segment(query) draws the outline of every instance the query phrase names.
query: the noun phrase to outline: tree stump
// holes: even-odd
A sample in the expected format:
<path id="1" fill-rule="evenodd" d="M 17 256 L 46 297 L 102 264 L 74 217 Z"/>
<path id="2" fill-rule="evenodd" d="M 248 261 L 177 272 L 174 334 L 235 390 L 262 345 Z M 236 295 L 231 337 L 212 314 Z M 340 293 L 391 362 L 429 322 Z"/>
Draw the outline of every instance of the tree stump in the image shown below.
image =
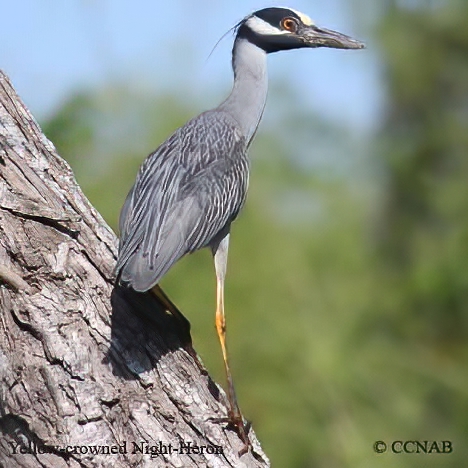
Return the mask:
<path id="1" fill-rule="evenodd" d="M 0 466 L 5 467 L 189 467 L 264 467 L 270 464 L 251 430 L 252 451 L 240 456 L 243 445 L 237 434 L 211 418 L 223 418 L 228 413 L 225 395 L 187 350 L 190 346 L 175 319 L 149 294 L 141 294 L 114 287 L 113 269 L 116 257 L 117 238 L 82 193 L 68 164 L 59 157 L 13 89 L 7 77 L 0 72 L 0 442 Z"/>

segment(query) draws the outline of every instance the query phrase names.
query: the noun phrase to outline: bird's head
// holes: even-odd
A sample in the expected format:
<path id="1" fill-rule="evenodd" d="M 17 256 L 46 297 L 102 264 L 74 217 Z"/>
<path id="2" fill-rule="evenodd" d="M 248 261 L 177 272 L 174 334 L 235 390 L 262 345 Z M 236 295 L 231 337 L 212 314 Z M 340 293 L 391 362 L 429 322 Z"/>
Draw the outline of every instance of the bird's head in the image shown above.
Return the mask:
<path id="1" fill-rule="evenodd" d="M 268 53 L 300 48 L 326 47 L 344 49 L 360 49 L 366 47 L 363 43 L 337 32 L 317 27 L 308 16 L 295 10 L 282 7 L 271 7 L 257 11 L 243 19 L 237 26 L 237 38 L 246 39 Z"/>

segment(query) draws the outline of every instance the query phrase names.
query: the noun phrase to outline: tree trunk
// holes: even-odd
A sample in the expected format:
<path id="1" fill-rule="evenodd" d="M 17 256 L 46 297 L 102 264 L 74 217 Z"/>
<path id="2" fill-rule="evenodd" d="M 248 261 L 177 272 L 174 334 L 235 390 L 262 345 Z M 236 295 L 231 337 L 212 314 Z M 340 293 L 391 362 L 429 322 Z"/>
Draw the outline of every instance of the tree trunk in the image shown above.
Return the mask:
<path id="1" fill-rule="evenodd" d="M 243 444 L 236 433 L 210 418 L 221 418 L 227 415 L 226 396 L 190 354 L 191 344 L 174 317 L 166 312 L 152 295 L 136 293 L 113 286 L 117 239 L 80 190 L 67 163 L 61 159 L 13 90 L 6 76 L 0 72 L 0 429 L 0 467 L 132 467 L 136 466 L 199 467 L 261 467 L 270 465 L 253 432 L 249 434 L 253 449 L 240 457 Z"/>

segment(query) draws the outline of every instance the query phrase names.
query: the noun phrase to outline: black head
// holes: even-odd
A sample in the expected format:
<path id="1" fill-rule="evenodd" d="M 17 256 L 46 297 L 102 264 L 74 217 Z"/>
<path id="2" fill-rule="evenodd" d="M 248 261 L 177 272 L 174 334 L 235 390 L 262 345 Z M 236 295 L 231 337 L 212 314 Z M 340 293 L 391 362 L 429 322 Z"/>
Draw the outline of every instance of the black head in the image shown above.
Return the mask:
<path id="1" fill-rule="evenodd" d="M 268 53 L 299 48 L 316 47 L 327 47 L 347 49 L 356 49 L 365 48 L 364 44 L 338 32 L 318 28 L 308 16 L 292 9 L 277 7 L 271 7 L 257 11 L 243 19 L 237 26 L 237 38 L 247 40 Z"/>

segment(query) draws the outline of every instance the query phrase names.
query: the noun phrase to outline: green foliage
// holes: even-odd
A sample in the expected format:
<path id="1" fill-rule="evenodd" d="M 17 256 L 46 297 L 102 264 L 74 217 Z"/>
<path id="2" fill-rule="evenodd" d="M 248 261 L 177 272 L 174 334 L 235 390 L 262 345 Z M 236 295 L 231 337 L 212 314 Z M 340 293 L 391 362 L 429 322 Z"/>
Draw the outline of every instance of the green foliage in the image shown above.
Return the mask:
<path id="1" fill-rule="evenodd" d="M 383 22 L 382 35 L 387 63 L 391 101 L 385 129 L 389 148 L 386 152 L 387 170 L 389 175 L 386 208 L 382 213 L 382 231 L 391 234 L 382 238 L 382 246 L 391 260 L 398 263 L 397 270 L 407 288 L 404 308 L 416 318 L 425 319 L 426 326 L 421 326 L 418 331 L 425 340 L 435 346 L 454 345 L 454 340 L 464 343 L 468 337 L 468 276 L 466 266 L 468 259 L 467 239 L 468 235 L 468 185 L 466 181 L 468 170 L 468 140 L 466 130 L 468 122 L 468 35 L 464 20 L 468 14 L 468 3 L 446 2 L 447 8 L 435 9 L 399 10 Z"/>
<path id="2" fill-rule="evenodd" d="M 112 86 L 108 88 L 87 93 L 83 92 L 73 97 L 48 121 L 43 124 L 44 132 L 54 143 L 59 153 L 65 157 L 71 165 L 83 190 L 113 229 L 117 232 L 118 217 L 120 209 L 133 182 L 138 168 L 144 157 L 148 154 L 176 128 L 181 125 L 194 114 L 195 110 L 182 104 L 185 100 L 169 95 L 162 95 L 149 100 L 143 92 L 132 92 L 121 86 Z"/>
<path id="3" fill-rule="evenodd" d="M 241 407 L 254 426 L 275 467 L 458 467 L 466 464 L 468 424 L 467 324 L 468 292 L 468 158 L 467 118 L 468 104 L 468 36 L 464 18 L 468 17 L 468 3 L 445 2 L 447 8 L 391 8 L 381 19 L 380 38 L 388 88 L 388 115 L 374 145 L 381 150 L 364 161 L 357 154 L 365 145 L 356 146 L 349 132 L 293 106 L 299 99 L 288 99 L 287 111 L 269 108 L 280 117 L 259 135 L 252 150 L 251 188 L 246 208 L 233 227 L 226 291 L 228 340 Z M 176 96 L 141 97 L 116 87 L 72 98 L 45 127 L 47 134 L 71 163 L 88 197 L 115 229 L 119 208 L 144 157 L 197 110 L 184 106 Z M 215 282 L 211 256 L 206 250 L 182 260 L 169 273 L 162 284 L 192 322 L 195 346 L 218 381 L 225 381 L 214 325 Z M 455 451 L 449 455 L 374 454 L 372 446 L 375 440 L 451 440 Z M 332 164 L 305 162 L 310 149 L 327 148 Z M 377 159 L 382 166 L 375 171 L 363 171 Z"/>

